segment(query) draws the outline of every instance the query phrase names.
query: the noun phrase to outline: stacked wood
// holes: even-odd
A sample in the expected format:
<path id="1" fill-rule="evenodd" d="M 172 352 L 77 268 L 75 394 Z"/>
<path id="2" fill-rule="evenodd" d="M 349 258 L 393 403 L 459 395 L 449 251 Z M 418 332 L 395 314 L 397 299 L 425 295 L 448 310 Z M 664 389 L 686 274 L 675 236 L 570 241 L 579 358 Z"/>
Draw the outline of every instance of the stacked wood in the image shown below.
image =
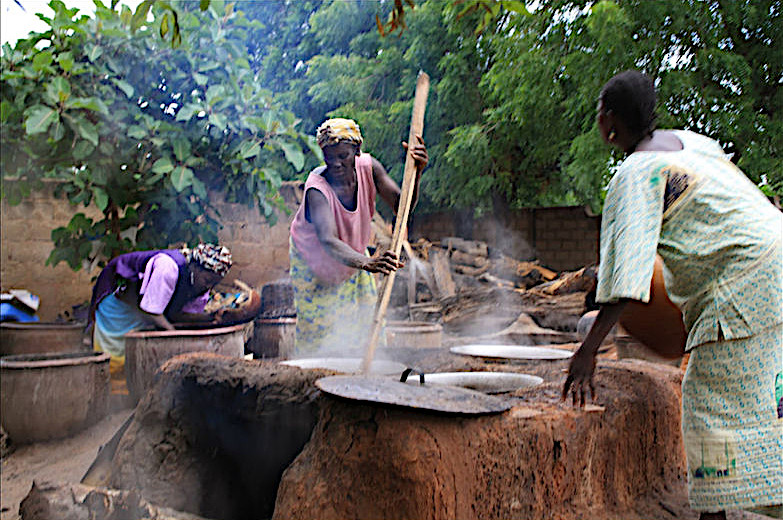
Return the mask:
<path id="1" fill-rule="evenodd" d="M 429 262 L 432 267 L 434 283 L 434 289 L 433 293 L 437 298 L 452 297 L 457 293 L 456 286 L 450 272 L 450 266 L 448 258 L 444 252 L 437 250 L 431 250 Z"/>
<path id="2" fill-rule="evenodd" d="M 479 241 L 466 240 L 456 237 L 446 237 L 441 240 L 440 244 L 441 248 L 446 249 L 453 268 L 456 273 L 476 277 L 481 275 L 489 270 L 490 264 L 488 256 L 488 247 L 486 243 Z"/>
<path id="3" fill-rule="evenodd" d="M 547 294 L 555 295 L 566 294 L 575 292 L 588 291 L 593 287 L 596 282 L 596 268 L 593 266 L 587 266 L 577 271 L 563 273 L 557 279 L 545 284 L 540 285 L 534 289 Z"/>
<path id="4" fill-rule="evenodd" d="M 523 262 L 502 254 L 499 254 L 497 258 L 493 258 L 491 267 L 489 271 L 493 276 L 512 281 L 516 285 L 520 287 L 529 288 L 553 280 L 557 277 L 557 273 L 542 266 L 534 262 Z"/>

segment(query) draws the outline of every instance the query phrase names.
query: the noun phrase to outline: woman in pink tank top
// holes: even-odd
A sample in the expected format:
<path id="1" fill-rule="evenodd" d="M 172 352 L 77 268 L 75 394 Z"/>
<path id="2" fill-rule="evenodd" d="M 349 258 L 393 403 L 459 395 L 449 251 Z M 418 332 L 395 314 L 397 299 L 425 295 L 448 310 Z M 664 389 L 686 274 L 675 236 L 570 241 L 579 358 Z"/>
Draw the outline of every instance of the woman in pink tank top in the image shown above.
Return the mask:
<path id="1" fill-rule="evenodd" d="M 317 141 L 323 152 L 325 164 L 310 173 L 305 184 L 305 195 L 291 225 L 290 272 L 295 291 L 297 314 L 296 353 L 322 351 L 347 353 L 346 347 L 360 348 L 369 333 L 376 296 L 375 285 L 371 273 L 388 273 L 402 266 L 395 254 L 389 251 L 371 257 L 365 252 L 371 238 L 371 220 L 375 210 L 376 193 L 396 212 L 401 191 L 379 161 L 360 150 L 363 140 L 359 129 L 354 121 L 346 119 L 329 119 L 318 128 Z M 418 165 L 413 204 L 417 199 L 420 176 L 429 159 L 421 137 L 417 136 L 418 141 L 409 150 Z"/>

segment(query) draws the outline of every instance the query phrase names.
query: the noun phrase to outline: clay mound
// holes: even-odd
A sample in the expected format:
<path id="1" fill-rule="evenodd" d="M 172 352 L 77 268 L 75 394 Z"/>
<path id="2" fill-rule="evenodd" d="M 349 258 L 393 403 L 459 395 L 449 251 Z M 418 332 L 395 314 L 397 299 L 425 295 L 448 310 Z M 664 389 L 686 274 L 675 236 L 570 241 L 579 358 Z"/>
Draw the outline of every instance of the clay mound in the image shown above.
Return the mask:
<path id="1" fill-rule="evenodd" d="M 681 371 L 667 367 L 636 361 L 604 363 L 598 368 L 598 405 L 583 411 L 558 403 L 559 381 L 518 394 L 520 405 L 508 413 L 467 419 L 422 413 L 405 409 L 382 408 L 335 399 L 327 399 L 312 439 L 283 476 L 275 508 L 275 519 L 355 519 L 378 518 L 413 519 L 473 519 L 477 518 L 534 519 L 686 518 L 692 515 L 683 499 L 685 464 L 679 421 Z"/>
<path id="2" fill-rule="evenodd" d="M 318 394 L 313 382 L 325 372 L 305 371 L 269 363 L 230 358 L 204 353 L 195 353 L 173 358 L 163 366 L 154 387 L 137 406 L 134 419 L 119 444 L 111 466 L 110 485 L 115 488 L 137 491 L 151 503 L 216 519 L 270 518 L 278 482 L 282 473 L 308 440 L 317 415 L 315 400 Z"/>
<path id="3" fill-rule="evenodd" d="M 421 361 L 430 370 L 504 370 L 538 375 L 546 381 L 540 386 L 503 394 L 516 405 L 510 412 L 491 416 L 457 417 L 330 398 L 318 392 L 313 382 L 332 372 L 303 370 L 262 361 L 249 361 L 199 353 L 174 358 L 164 366 L 152 391 L 142 400 L 112 462 L 111 487 L 137 491 L 147 502 L 216 519 L 274 518 L 279 519 L 471 519 L 475 518 L 593 520 L 698 518 L 687 506 L 684 456 L 680 432 L 680 388 L 682 373 L 678 368 L 638 361 L 600 361 L 596 377 L 597 405 L 580 411 L 558 401 L 567 361 L 498 363 L 440 353 Z"/>

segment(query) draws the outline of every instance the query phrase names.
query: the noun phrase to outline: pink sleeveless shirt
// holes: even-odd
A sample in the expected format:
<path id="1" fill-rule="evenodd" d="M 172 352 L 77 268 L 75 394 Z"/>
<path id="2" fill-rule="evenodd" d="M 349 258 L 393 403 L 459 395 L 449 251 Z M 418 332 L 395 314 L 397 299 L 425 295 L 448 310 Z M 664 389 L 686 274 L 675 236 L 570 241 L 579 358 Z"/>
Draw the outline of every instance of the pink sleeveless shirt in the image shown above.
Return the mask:
<path id="1" fill-rule="evenodd" d="M 290 230 L 293 243 L 298 252 L 316 276 L 322 281 L 334 284 L 343 282 L 355 273 L 356 269 L 342 264 L 330 255 L 320 243 L 314 225 L 305 218 L 305 203 L 307 190 L 315 189 L 321 192 L 326 198 L 335 220 L 338 238 L 359 253 L 364 253 L 371 237 L 371 220 L 375 210 L 376 190 L 372 173 L 372 159 L 369 154 L 363 153 L 355 159 L 355 167 L 357 175 L 357 205 L 354 211 L 347 210 L 342 204 L 334 191 L 325 178 L 319 172 L 324 168 L 318 168 L 310 173 L 305 184 L 305 198 L 295 214 Z"/>

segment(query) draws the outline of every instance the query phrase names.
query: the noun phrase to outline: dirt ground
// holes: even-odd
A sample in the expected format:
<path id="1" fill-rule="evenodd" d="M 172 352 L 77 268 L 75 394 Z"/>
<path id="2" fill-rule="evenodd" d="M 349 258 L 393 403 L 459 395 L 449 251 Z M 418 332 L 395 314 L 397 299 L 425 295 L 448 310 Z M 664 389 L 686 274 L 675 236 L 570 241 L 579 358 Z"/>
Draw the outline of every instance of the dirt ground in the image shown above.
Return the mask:
<path id="1" fill-rule="evenodd" d="M 14 451 L 0 461 L 0 520 L 15 520 L 19 518 L 19 504 L 29 493 L 33 480 L 69 483 L 78 483 L 94 460 L 99 448 L 109 440 L 133 411 L 125 409 L 111 414 L 95 425 L 72 437 L 16 447 Z"/>

